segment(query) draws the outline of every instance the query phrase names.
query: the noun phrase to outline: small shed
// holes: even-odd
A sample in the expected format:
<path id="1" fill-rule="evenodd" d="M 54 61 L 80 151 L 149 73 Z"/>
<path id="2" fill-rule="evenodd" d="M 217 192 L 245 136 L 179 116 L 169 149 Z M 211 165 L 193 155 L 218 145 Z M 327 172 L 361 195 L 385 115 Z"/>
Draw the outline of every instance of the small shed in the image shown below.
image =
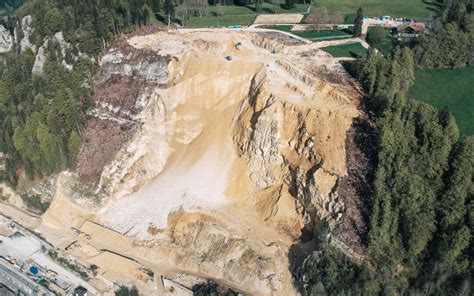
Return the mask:
<path id="1" fill-rule="evenodd" d="M 79 286 L 75 288 L 72 295 L 75 296 L 87 296 L 88 294 L 88 290 L 85 288 L 81 286 Z"/>

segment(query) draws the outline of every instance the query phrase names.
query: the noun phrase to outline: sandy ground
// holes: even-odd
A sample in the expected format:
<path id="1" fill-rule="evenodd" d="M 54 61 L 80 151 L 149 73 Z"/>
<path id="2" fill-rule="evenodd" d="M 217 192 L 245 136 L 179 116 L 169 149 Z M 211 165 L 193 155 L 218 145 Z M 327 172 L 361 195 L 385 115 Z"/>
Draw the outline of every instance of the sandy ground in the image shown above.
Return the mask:
<path id="1" fill-rule="evenodd" d="M 140 129 L 105 172 L 111 193 L 101 209 L 86 200 L 73 200 L 68 191 L 70 174 L 64 173 L 57 180 L 58 189 L 50 208 L 41 219 L 21 216 L 22 222 L 41 232 L 54 245 L 63 248 L 74 241 L 76 245 L 70 252 L 81 260 L 98 265 L 101 276 L 109 280 L 124 281 L 127 273 L 150 295 L 156 292 L 135 263 L 140 263 L 162 276 L 176 271 L 217 280 L 221 283 L 252 295 L 295 295 L 288 266 L 288 249 L 299 236 L 303 225 L 302 216 L 296 210 L 297 204 L 283 179 L 287 166 L 282 159 L 302 168 L 310 167 L 316 156 L 325 160 L 320 165 L 328 174 L 319 174 L 316 178 L 322 178 L 322 191 L 329 191 L 334 181 L 330 174 L 345 174 L 345 133 L 353 117 L 357 116 L 356 99 L 349 89 L 323 81 L 311 72 L 320 67 L 334 71 L 343 71 L 337 61 L 319 49 L 317 44 L 286 39 L 288 35 L 258 35 L 254 33 L 207 31 L 183 31 L 179 32 L 164 32 L 130 38 L 129 42 L 134 48 L 151 50 L 174 57 L 168 67 L 170 77 L 167 86 L 153 90 L 152 98 L 140 116 Z M 1 210 L 16 215 L 18 209 L 0 204 Z M 264 276 L 272 272 L 276 274 L 270 279 Z M 268 185 L 263 180 L 277 180 Z M 114 268 L 120 268 L 124 272 L 114 272 Z M 267 155 L 273 149 L 277 155 Z M 225 56 L 233 56 L 230 62 Z M 265 262 L 257 258 L 268 258 Z"/>
<path id="2" fill-rule="evenodd" d="M 261 14 L 259 15 L 258 15 L 254 22 L 254 24 L 287 24 L 300 23 L 304 16 L 303 14 Z"/>
<path id="3" fill-rule="evenodd" d="M 15 206 L 19 208 L 24 208 L 24 205 L 22 200 L 20 196 L 10 187 L 4 183 L 0 183 L 0 193 L 1 191 L 3 196 L 8 197 L 7 202 L 10 204 Z"/>
<path id="4" fill-rule="evenodd" d="M 28 228 L 33 229 L 37 227 L 42 224 L 42 219 L 39 217 L 33 214 L 27 212 L 13 205 L 7 204 L 3 202 L 0 202 L 0 213 L 6 216 L 11 218 L 16 222 Z"/>

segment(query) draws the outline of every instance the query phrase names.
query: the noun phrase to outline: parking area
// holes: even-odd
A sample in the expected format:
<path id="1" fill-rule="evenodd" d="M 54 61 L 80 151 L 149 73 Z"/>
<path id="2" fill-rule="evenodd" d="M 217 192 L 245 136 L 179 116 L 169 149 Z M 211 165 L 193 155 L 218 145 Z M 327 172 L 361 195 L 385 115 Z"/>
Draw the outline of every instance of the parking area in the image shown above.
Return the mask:
<path id="1" fill-rule="evenodd" d="M 92 292 L 95 289 L 78 276 L 57 263 L 48 254 L 52 247 L 37 237 L 8 218 L 0 215 L 0 224 L 3 228 L 8 230 L 9 235 L 0 235 L 0 258 L 2 282 L 10 289 L 23 295 L 54 295 L 52 291 L 61 295 L 68 295 L 70 291 L 79 286 L 85 287 Z"/>

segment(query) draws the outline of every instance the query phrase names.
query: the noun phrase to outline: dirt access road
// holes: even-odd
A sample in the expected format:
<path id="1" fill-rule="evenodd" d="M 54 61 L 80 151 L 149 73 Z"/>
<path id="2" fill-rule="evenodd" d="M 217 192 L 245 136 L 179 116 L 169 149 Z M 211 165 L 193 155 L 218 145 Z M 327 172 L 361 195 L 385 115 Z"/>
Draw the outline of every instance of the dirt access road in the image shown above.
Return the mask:
<path id="1" fill-rule="evenodd" d="M 206 28 L 184 29 L 179 29 L 177 30 L 184 33 L 199 32 L 236 32 L 241 31 L 245 32 L 268 33 L 270 32 L 283 34 L 292 38 L 310 44 L 314 42 L 296 35 L 289 32 L 272 29 L 262 28 L 252 26 L 247 28 L 238 28 L 212 29 Z M 338 40 L 322 41 L 314 43 L 320 48 L 330 46 L 334 46 L 353 43 L 360 43 L 363 47 L 368 49 L 369 45 L 366 41 L 358 37 L 350 38 Z"/>

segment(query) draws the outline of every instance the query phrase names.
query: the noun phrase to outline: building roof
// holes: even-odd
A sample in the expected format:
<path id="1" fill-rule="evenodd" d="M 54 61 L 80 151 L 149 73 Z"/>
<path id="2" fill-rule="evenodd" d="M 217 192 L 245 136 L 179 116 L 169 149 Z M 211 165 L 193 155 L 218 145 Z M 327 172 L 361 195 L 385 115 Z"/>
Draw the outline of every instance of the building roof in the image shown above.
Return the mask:
<path id="1" fill-rule="evenodd" d="M 10 289 L 6 286 L 1 283 L 0 284 L 0 295 L 5 296 L 15 296 L 16 294 Z"/>
<path id="2" fill-rule="evenodd" d="M 73 295 L 76 296 L 76 295 L 79 296 L 83 296 L 87 295 L 87 289 L 81 286 L 79 286 L 75 288 L 74 291 Z"/>
<path id="3" fill-rule="evenodd" d="M 426 28 L 425 24 L 424 23 L 416 22 L 411 22 L 413 23 L 401 25 L 397 27 L 397 31 L 402 31 L 408 28 L 410 28 L 415 31 L 424 32 Z"/>

